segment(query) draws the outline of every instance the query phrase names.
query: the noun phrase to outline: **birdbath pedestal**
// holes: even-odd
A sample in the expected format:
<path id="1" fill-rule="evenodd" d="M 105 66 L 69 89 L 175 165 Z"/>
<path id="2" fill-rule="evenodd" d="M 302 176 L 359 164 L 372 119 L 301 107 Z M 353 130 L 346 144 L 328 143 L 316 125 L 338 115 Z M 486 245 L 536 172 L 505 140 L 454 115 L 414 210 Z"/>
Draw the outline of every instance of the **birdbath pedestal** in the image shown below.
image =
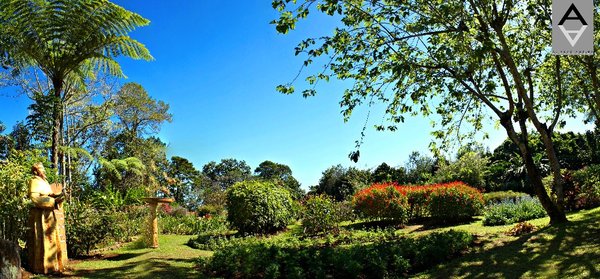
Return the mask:
<path id="1" fill-rule="evenodd" d="M 157 208 L 159 203 L 170 203 L 175 200 L 171 198 L 161 198 L 155 197 L 153 198 L 143 198 L 150 207 L 150 213 L 148 222 L 148 226 L 146 236 L 146 242 L 148 246 L 154 248 L 158 248 L 158 229 L 157 212 Z"/>

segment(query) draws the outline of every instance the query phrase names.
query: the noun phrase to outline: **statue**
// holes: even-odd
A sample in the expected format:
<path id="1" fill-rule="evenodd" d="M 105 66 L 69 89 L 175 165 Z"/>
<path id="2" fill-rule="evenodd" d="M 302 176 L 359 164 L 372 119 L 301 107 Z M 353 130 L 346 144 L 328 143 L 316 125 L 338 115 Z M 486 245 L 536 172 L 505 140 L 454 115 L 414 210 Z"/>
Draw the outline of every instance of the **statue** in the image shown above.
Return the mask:
<path id="1" fill-rule="evenodd" d="M 29 190 L 29 197 L 33 203 L 29 217 L 29 231 L 27 243 L 28 257 L 29 264 L 33 272 L 45 274 L 52 273 L 63 273 L 67 261 L 66 242 L 64 226 L 64 215 L 62 205 L 64 198 L 61 184 L 55 184 L 51 185 L 47 182 L 45 170 L 41 163 L 35 163 L 32 167 L 32 172 L 34 176 L 30 181 Z"/>

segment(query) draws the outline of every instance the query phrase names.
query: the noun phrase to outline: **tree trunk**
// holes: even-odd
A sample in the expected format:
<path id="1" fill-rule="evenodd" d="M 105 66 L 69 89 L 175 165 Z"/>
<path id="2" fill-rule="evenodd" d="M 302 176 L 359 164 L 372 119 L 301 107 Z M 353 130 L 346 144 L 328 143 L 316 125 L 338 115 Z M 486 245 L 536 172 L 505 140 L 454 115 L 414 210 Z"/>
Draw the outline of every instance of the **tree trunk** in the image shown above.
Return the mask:
<path id="1" fill-rule="evenodd" d="M 531 154 L 528 147 L 527 147 L 525 152 L 522 154 L 530 181 L 539 200 L 542 205 L 548 214 L 550 218 L 550 223 L 551 225 L 568 222 L 565 214 L 563 210 L 551 200 L 544 186 L 542 181 L 541 176 L 535 165 Z"/>
<path id="2" fill-rule="evenodd" d="M 564 193 L 563 188 L 564 182 L 563 182 L 561 170 L 559 160 L 558 160 L 551 135 L 544 130 L 540 131 L 538 130 L 541 136 L 540 137 L 545 147 L 547 157 L 548 157 L 553 176 L 553 183 L 557 198 L 557 205 L 561 211 L 564 211 Z"/>
<path id="3" fill-rule="evenodd" d="M 54 92 L 54 98 L 52 99 L 53 105 L 52 103 L 53 110 L 52 114 L 53 120 L 52 134 L 51 157 L 52 167 L 56 169 L 57 175 L 59 168 L 59 152 L 58 152 L 60 140 L 61 130 L 62 126 L 61 121 L 62 101 L 61 103 L 62 85 L 62 80 L 57 78 L 53 78 L 52 80 Z"/>
<path id="4" fill-rule="evenodd" d="M 508 135 L 512 142 L 517 145 L 520 151 L 520 154 L 525 164 L 528 177 L 536 195 L 550 218 L 550 224 L 553 225 L 568 222 L 564 211 L 553 202 L 546 191 L 542 181 L 541 175 L 536 167 L 528 144 L 527 136 L 527 132 L 525 124 L 525 118 L 519 117 L 519 123 L 521 127 L 523 140 L 520 140 L 518 135 L 516 133 L 510 117 L 501 118 L 501 123 L 507 132 Z"/>

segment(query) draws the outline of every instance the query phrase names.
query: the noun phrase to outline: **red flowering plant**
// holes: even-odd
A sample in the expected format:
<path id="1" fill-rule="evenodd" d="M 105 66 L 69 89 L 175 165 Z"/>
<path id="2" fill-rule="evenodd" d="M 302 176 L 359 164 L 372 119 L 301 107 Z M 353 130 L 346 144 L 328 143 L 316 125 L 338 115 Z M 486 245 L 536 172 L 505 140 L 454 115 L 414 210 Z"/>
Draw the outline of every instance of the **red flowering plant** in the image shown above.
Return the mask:
<path id="1" fill-rule="evenodd" d="M 454 182 L 450 183 L 434 185 L 434 187 L 428 198 L 428 209 L 430 216 L 439 221 L 449 222 L 465 220 L 480 213 L 484 206 L 483 195 L 476 189 L 461 182 Z"/>
<path id="2" fill-rule="evenodd" d="M 395 219 L 404 222 L 428 216 L 438 220 L 449 221 L 456 221 L 466 219 L 478 214 L 484 205 L 483 196 L 478 190 L 467 185 L 461 182 L 446 183 L 420 186 L 402 186 L 395 183 L 378 183 L 362 190 L 355 194 L 353 201 L 356 210 L 360 212 L 367 217 L 374 218 Z"/>
<path id="3" fill-rule="evenodd" d="M 397 189 L 394 185 L 386 184 L 376 184 L 360 191 L 354 196 L 353 202 L 355 209 L 362 213 L 366 217 L 376 219 L 387 219 L 397 221 L 401 223 L 406 223 L 408 216 L 408 201 L 406 195 Z"/>

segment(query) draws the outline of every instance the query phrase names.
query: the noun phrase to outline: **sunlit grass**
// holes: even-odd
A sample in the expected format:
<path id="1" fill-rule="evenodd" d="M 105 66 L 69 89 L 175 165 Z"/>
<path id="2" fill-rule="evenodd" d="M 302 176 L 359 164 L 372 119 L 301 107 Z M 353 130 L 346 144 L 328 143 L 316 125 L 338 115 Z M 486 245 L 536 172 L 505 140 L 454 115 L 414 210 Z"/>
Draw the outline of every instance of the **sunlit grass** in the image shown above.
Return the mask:
<path id="1" fill-rule="evenodd" d="M 600 208 L 569 214 L 570 223 L 558 226 L 548 227 L 549 217 L 528 221 L 543 228 L 535 232 L 518 237 L 511 237 L 504 234 L 512 225 L 489 227 L 482 227 L 480 221 L 451 228 L 460 229 L 479 235 L 480 247 L 474 247 L 472 253 L 436 267 L 418 276 L 418 278 L 600 278 Z"/>

